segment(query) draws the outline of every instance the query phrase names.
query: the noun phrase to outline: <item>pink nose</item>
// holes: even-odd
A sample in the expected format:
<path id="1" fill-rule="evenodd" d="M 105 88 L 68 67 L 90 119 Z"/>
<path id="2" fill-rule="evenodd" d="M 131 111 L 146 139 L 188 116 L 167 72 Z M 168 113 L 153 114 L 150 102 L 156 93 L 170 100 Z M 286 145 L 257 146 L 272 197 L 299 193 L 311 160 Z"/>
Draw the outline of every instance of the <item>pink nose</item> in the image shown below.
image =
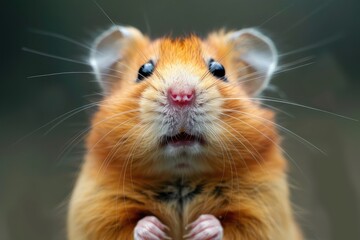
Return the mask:
<path id="1" fill-rule="evenodd" d="M 189 105 L 193 103 L 195 99 L 195 89 L 174 89 L 170 88 L 168 91 L 168 95 L 170 103 L 175 106 L 185 106 Z"/>

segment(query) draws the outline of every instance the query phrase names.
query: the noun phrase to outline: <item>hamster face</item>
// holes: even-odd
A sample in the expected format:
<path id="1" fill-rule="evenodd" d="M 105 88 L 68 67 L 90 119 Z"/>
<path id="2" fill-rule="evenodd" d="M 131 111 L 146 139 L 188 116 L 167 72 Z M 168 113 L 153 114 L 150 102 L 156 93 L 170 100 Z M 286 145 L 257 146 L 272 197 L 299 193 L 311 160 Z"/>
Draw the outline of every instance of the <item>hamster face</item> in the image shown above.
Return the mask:
<path id="1" fill-rule="evenodd" d="M 221 84 L 224 80 L 218 79 L 209 72 L 209 67 L 210 59 L 204 51 L 204 46 L 200 40 L 194 37 L 191 37 L 174 41 L 167 39 L 160 42 L 159 45 L 158 57 L 155 62 L 159 77 L 154 72 L 154 76 L 149 79 L 151 85 L 143 91 L 140 103 L 141 115 L 141 120 L 149 123 L 149 133 L 152 139 L 151 145 L 157 148 L 158 159 L 162 159 L 164 166 L 167 170 L 184 171 L 188 171 L 192 169 L 204 169 L 209 167 L 203 161 L 196 161 L 211 152 L 209 147 L 215 139 L 213 136 L 217 135 L 218 129 L 215 124 L 219 121 L 220 111 L 223 104 L 220 91 L 216 85 Z"/>
<path id="2" fill-rule="evenodd" d="M 142 174 L 163 173 L 178 175 L 191 174 L 202 172 L 224 171 L 225 167 L 230 168 L 247 167 L 255 162 L 261 163 L 263 154 L 275 140 L 275 132 L 272 122 L 273 114 L 268 110 L 261 108 L 257 102 L 251 99 L 252 95 L 246 82 L 256 81 L 255 77 L 263 77 L 248 63 L 239 59 L 239 52 L 235 48 L 234 43 L 228 41 L 229 36 L 222 32 L 211 35 L 205 40 L 192 36 L 177 39 L 163 38 L 151 42 L 147 38 L 138 36 L 122 51 L 123 59 L 113 64 L 107 73 L 109 84 L 106 97 L 101 104 L 92 124 L 93 128 L 88 143 L 88 148 L 102 155 L 103 159 L 111 164 L 120 165 L 135 172 L 141 169 Z"/>

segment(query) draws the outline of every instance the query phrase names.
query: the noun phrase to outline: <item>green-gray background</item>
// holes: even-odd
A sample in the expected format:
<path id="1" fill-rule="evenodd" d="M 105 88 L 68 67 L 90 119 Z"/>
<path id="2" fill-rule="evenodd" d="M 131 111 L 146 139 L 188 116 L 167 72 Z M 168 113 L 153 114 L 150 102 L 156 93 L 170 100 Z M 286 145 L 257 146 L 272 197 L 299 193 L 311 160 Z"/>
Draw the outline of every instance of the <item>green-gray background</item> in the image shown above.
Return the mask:
<path id="1" fill-rule="evenodd" d="M 64 35 L 85 43 L 90 43 L 97 34 L 112 24 L 91 0 L 31 0 L 13 0 L 2 3 L 1 26 L 1 98 L 0 133 L 0 240 L 33 240 L 65 239 L 64 230 L 65 208 L 83 152 L 82 142 L 71 148 L 66 148 L 77 133 L 86 128 L 93 109 L 80 112 L 63 121 L 52 129 L 53 123 L 34 131 L 60 115 L 98 99 L 99 90 L 92 75 L 78 74 L 38 78 L 26 78 L 32 75 L 72 71 L 90 71 L 88 66 L 54 59 L 22 51 L 23 47 L 82 61 L 87 58 L 88 50 L 60 39 L 33 33 L 32 30 L 42 30 Z M 272 82 L 278 90 L 266 94 L 294 102 L 326 110 L 360 120 L 359 37 L 359 1 L 338 0 L 328 1 L 224 0 L 220 1 L 178 0 L 134 0 L 130 1 L 100 0 L 99 2 L 113 21 L 117 23 L 135 26 L 154 37 L 171 32 L 174 36 L 190 32 L 196 32 L 203 35 L 209 31 L 223 27 L 235 29 L 252 26 L 259 26 L 273 38 L 282 54 L 311 45 L 316 47 L 282 57 L 281 64 L 287 64 L 310 56 L 312 64 L 276 75 Z M 327 153 L 323 154 L 295 140 L 288 134 L 283 134 L 285 148 L 293 158 L 290 162 L 290 181 L 293 187 L 293 201 L 296 205 L 296 212 L 308 239 L 321 239 L 351 240 L 360 239 L 360 123 L 344 119 L 321 112 L 284 104 L 269 103 L 290 113 L 293 118 L 280 113 L 278 122 L 301 136 Z"/>

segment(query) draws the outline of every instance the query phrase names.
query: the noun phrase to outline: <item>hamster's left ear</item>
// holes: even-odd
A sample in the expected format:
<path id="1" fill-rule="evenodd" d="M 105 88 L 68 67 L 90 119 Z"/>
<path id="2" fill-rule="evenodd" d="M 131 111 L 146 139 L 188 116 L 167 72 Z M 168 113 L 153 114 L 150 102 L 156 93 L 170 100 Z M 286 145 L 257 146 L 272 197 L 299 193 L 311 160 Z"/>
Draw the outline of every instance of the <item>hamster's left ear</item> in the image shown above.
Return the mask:
<path id="1" fill-rule="evenodd" d="M 112 79 L 111 75 L 117 75 L 121 74 L 121 69 L 115 70 L 116 66 L 127 66 L 125 61 L 128 57 L 130 48 L 136 48 L 133 45 L 145 39 L 141 32 L 135 28 L 131 27 L 119 26 L 113 26 L 98 37 L 97 37 L 93 45 L 90 55 L 90 63 L 96 75 L 98 81 L 100 85 L 105 92 L 109 92 L 112 86 L 119 78 Z"/>
<path id="2" fill-rule="evenodd" d="M 242 87 L 243 85 L 249 95 L 257 95 L 263 91 L 268 85 L 271 77 L 276 69 L 278 61 L 278 54 L 274 44 L 271 39 L 255 29 L 251 28 L 227 33 L 227 40 L 231 45 L 234 57 L 233 61 L 240 61 L 245 63 L 257 73 L 249 74 L 249 77 L 241 77 L 240 82 L 243 82 Z"/>

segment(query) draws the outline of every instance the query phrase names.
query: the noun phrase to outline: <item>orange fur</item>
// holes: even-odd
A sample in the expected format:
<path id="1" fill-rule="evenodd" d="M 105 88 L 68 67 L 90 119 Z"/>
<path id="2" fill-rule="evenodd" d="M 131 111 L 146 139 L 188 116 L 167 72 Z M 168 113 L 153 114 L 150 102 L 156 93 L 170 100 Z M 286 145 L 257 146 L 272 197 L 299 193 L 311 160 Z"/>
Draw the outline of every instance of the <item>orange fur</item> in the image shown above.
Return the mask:
<path id="1" fill-rule="evenodd" d="M 219 218 L 224 229 L 224 240 L 247 240 L 264 239 L 279 240 L 302 239 L 292 214 L 286 177 L 286 162 L 279 148 L 280 140 L 274 125 L 274 113 L 249 99 L 244 86 L 236 81 L 237 77 L 250 73 L 253 69 L 247 68 L 237 75 L 231 74 L 245 66 L 242 62 L 234 62 L 234 53 L 229 44 L 225 44 L 225 32 L 211 34 L 205 41 L 193 36 L 176 39 L 164 38 L 152 42 L 144 37 L 138 37 L 125 54 L 124 61 L 113 66 L 122 73 L 114 71 L 118 78 L 109 79 L 113 84 L 111 92 L 102 102 L 92 121 L 92 128 L 87 140 L 87 154 L 70 205 L 68 225 L 70 240 L 92 240 L 133 239 L 133 230 L 137 222 L 146 215 L 154 215 L 170 228 L 170 236 L 174 239 L 181 239 L 185 232 L 185 226 L 195 220 L 202 214 L 211 214 Z M 190 187 L 202 184 L 202 193 L 197 196 L 179 212 L 174 205 L 152 200 L 153 189 L 164 187 L 164 182 L 173 180 L 177 177 L 170 171 L 160 170 L 165 160 L 157 154 L 156 127 L 151 124 L 155 114 L 151 110 L 159 96 L 159 91 L 164 90 L 164 79 L 179 77 L 181 72 L 200 79 L 208 69 L 204 59 L 210 56 L 223 64 L 229 74 L 229 83 L 222 82 L 210 75 L 205 76 L 196 86 L 198 90 L 208 90 L 208 99 L 215 99 L 209 107 L 214 110 L 217 117 L 209 126 L 214 133 L 206 136 L 209 143 L 206 147 L 208 152 L 197 161 L 204 165 L 204 170 L 191 172 L 184 177 Z M 151 58 L 156 58 L 156 72 L 144 82 L 135 83 L 138 68 Z"/>

